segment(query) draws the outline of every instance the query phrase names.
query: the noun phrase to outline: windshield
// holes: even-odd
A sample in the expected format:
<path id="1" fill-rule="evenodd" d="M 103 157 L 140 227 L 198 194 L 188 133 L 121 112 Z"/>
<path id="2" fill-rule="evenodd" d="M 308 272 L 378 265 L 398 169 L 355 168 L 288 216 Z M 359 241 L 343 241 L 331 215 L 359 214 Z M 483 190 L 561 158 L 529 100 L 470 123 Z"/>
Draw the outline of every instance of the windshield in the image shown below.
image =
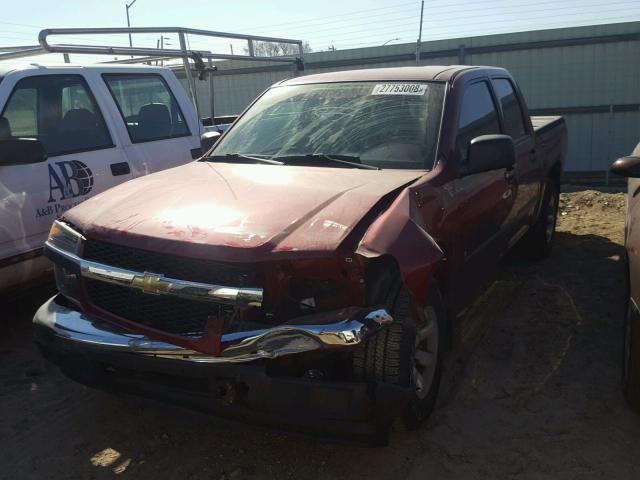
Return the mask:
<path id="1" fill-rule="evenodd" d="M 244 114 L 214 148 L 212 155 L 219 157 L 227 155 L 248 155 L 272 159 L 314 156 L 315 162 L 320 163 L 323 155 L 337 157 L 380 168 L 403 169 L 428 169 L 433 165 L 444 95 L 444 83 L 372 82 L 284 86 L 271 88 Z"/>

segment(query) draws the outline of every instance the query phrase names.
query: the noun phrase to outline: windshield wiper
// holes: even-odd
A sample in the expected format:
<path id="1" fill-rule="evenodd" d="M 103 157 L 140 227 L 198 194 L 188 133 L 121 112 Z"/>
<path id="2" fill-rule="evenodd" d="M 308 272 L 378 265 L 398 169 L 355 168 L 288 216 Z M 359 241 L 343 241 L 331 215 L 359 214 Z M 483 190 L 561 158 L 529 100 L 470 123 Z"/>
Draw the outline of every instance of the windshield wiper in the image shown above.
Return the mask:
<path id="1" fill-rule="evenodd" d="M 295 155 L 275 157 L 276 160 L 280 160 L 287 164 L 289 164 L 288 160 L 304 159 L 315 160 L 322 160 L 343 165 L 361 169 L 380 170 L 382 169 L 376 166 L 360 163 L 360 158 L 356 156 L 324 154 L 320 153 L 315 153 L 317 154 Z"/>
<path id="2" fill-rule="evenodd" d="M 281 161 L 269 159 L 247 154 L 231 153 L 232 154 L 218 155 L 213 155 L 205 158 L 202 160 L 209 161 L 228 161 L 232 162 L 235 161 L 249 160 L 267 164 L 276 165 L 285 165 L 285 163 Z"/>

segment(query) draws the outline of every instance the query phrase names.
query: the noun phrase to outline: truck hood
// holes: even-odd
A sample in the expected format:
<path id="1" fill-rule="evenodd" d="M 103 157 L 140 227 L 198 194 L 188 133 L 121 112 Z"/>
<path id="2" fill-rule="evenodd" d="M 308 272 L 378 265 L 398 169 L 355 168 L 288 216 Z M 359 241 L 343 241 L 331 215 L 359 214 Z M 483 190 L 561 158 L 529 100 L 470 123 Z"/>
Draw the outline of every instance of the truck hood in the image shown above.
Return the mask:
<path id="1" fill-rule="evenodd" d="M 425 173 L 420 171 L 380 170 L 194 162 L 186 165 L 129 181 L 82 203 L 65 214 L 65 218 L 89 237 L 139 248 L 196 256 L 207 246 L 207 256 L 211 256 L 211 246 L 219 250 L 217 258 L 242 261 L 251 261 L 280 252 L 333 252 L 362 218 L 383 196 L 411 183 Z"/>

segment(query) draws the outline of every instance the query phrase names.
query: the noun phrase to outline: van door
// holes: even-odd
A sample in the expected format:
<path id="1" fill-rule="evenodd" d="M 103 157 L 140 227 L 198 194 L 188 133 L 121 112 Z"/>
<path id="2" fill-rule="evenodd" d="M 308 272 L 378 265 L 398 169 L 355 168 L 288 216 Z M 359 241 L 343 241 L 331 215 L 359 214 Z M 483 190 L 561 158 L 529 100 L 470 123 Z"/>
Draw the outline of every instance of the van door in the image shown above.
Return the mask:
<path id="1" fill-rule="evenodd" d="M 187 163 L 199 153 L 200 145 L 200 127 L 198 123 L 197 115 L 177 80 L 173 83 L 181 90 L 172 90 L 166 79 L 158 73 L 104 73 L 102 76 L 119 110 L 125 125 L 130 144 L 125 146 L 128 157 L 136 160 L 142 170 L 139 174 L 147 174 Z M 182 109 L 173 92 L 181 96 Z"/>
<path id="2" fill-rule="evenodd" d="M 133 177 L 121 147 L 116 146 L 99 107 L 83 76 L 71 74 L 48 74 L 32 76 L 17 75 L 18 79 L 9 84 L 10 77 L 4 79 L 2 87 L 11 89 L 0 117 L 0 135 L 7 137 L 23 137 L 39 139 L 48 153 L 48 161 L 36 164 L 0 166 L 0 266 L 18 265 L 21 259 L 39 254 L 53 220 L 75 205 L 92 196 Z M 34 274 L 30 266 L 25 264 L 22 268 L 12 268 L 11 278 L 0 277 L 0 287 L 20 283 Z"/>

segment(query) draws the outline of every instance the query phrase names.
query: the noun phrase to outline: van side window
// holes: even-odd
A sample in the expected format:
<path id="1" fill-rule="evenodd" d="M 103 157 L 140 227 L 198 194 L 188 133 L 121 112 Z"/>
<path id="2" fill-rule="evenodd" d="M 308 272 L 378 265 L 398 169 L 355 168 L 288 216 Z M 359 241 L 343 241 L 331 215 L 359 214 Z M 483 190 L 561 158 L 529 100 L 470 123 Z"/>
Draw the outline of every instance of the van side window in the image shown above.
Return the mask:
<path id="1" fill-rule="evenodd" d="M 4 120 L 8 124 L 5 130 L 5 136 L 26 137 L 36 137 L 38 132 L 37 111 L 38 113 L 37 102 L 38 97 L 36 88 L 21 88 L 15 90 L 3 113 Z"/>
<path id="2" fill-rule="evenodd" d="M 100 111 L 83 78 L 79 75 L 46 75 L 24 78 L 17 83 L 0 117 L 3 137 L 23 137 L 39 139 L 49 156 L 108 148 L 113 146 L 111 139 Z"/>
<path id="3" fill-rule="evenodd" d="M 183 115 L 173 95 L 161 75 L 151 74 L 104 74 L 103 77 L 117 104 L 127 128 L 130 138 L 133 143 L 145 142 L 191 135 Z"/>
<path id="4" fill-rule="evenodd" d="M 458 132 L 456 142 L 456 150 L 459 155 L 460 162 L 466 162 L 468 147 L 471 140 L 479 136 L 489 134 L 500 134 L 500 129 L 497 111 L 487 83 L 483 81 L 471 85 L 467 88 L 462 101 L 458 123 Z"/>
<path id="5" fill-rule="evenodd" d="M 511 136 L 514 140 L 526 134 L 523 116 L 520 103 L 512 85 L 508 79 L 493 79 L 493 84 L 497 99 L 500 103 L 504 119 L 504 133 Z"/>

